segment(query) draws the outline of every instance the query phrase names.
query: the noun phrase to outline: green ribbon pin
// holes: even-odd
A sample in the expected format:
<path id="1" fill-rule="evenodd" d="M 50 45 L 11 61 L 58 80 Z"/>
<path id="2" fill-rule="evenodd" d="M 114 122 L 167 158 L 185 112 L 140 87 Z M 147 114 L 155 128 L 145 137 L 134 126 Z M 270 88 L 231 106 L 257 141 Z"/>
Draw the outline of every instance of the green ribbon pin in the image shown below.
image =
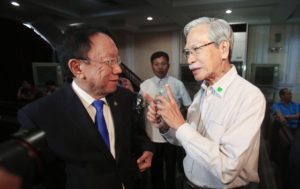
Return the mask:
<path id="1" fill-rule="evenodd" d="M 224 90 L 220 87 L 218 87 L 217 90 L 218 92 L 222 92 Z"/>

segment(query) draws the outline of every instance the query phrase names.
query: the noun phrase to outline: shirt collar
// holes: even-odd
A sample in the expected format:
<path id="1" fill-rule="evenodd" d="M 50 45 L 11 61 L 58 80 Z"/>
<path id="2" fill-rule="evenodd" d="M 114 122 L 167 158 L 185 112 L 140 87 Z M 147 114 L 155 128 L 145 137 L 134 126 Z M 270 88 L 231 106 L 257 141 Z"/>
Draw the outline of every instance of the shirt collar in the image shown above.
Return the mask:
<path id="1" fill-rule="evenodd" d="M 80 98 L 83 102 L 84 106 L 87 108 L 88 106 L 92 105 L 92 103 L 97 99 L 95 99 L 87 93 L 81 88 L 77 85 L 77 83 L 73 80 L 72 82 L 72 86 L 75 92 Z M 103 100 L 107 105 L 106 99 L 105 97 L 100 99 Z"/>
<path id="2" fill-rule="evenodd" d="M 235 67 L 232 63 L 231 65 L 231 69 L 222 77 L 216 83 L 211 86 L 208 86 L 208 83 L 205 81 L 203 82 L 201 86 L 207 93 L 211 93 L 219 95 L 221 97 L 223 97 L 226 91 L 237 74 L 237 72 Z"/>
<path id="3" fill-rule="evenodd" d="M 153 78 L 155 82 L 155 83 L 159 84 L 160 81 L 162 80 L 162 81 L 166 80 L 167 82 L 168 78 L 168 75 L 167 75 L 163 78 L 162 79 L 156 76 L 153 77 Z"/>

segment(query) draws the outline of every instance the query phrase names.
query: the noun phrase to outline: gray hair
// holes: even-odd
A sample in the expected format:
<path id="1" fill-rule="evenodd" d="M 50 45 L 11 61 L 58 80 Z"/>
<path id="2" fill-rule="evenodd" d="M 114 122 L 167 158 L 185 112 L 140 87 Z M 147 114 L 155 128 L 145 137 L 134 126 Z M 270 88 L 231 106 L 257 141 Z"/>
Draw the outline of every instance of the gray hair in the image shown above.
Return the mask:
<path id="1" fill-rule="evenodd" d="M 230 45 L 230 53 L 229 60 L 230 58 L 233 46 L 234 39 L 233 38 L 233 32 L 229 23 L 222 19 L 215 18 L 201 17 L 190 22 L 185 26 L 183 31 L 185 36 L 186 37 L 193 28 L 198 26 L 201 25 L 205 24 L 209 25 L 209 39 L 214 42 L 218 45 L 223 41 L 228 41 Z"/>

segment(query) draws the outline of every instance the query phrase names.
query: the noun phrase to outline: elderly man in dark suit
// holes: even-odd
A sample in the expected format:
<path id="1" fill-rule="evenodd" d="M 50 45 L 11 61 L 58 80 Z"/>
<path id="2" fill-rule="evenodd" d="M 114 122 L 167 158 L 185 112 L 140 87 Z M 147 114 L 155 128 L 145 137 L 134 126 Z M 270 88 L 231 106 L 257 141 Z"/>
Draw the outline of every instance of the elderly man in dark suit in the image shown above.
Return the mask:
<path id="1" fill-rule="evenodd" d="M 53 94 L 36 101 L 19 110 L 18 118 L 23 128 L 39 128 L 46 133 L 46 139 L 50 150 L 59 166 L 54 167 L 55 174 L 50 174 L 48 188 L 84 189 L 133 189 L 134 179 L 138 173 L 138 167 L 141 172 L 150 167 L 153 154 L 151 144 L 139 124 L 134 105 L 137 99 L 129 90 L 117 87 L 119 76 L 122 70 L 119 65 L 118 49 L 110 34 L 105 29 L 95 28 L 88 26 L 80 26 L 69 29 L 65 32 L 65 39 L 59 51 L 59 56 L 67 71 L 72 74 L 73 80 L 71 84 L 66 84 Z M 95 105 L 95 100 L 101 100 L 104 104 L 102 109 L 105 122 L 105 129 L 108 136 L 104 137 L 95 124 L 99 123 L 98 118 L 98 110 Z"/>

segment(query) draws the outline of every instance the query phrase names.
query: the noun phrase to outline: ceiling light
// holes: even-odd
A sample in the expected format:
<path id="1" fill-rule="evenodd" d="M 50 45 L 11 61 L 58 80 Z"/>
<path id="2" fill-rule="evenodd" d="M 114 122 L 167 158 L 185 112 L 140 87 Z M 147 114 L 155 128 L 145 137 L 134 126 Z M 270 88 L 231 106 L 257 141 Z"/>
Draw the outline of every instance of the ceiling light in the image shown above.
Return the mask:
<path id="1" fill-rule="evenodd" d="M 14 1 L 13 2 L 12 0 L 11 5 L 19 7 L 20 5 L 18 2 Z"/>
<path id="2" fill-rule="evenodd" d="M 232 10 L 231 9 L 227 9 L 226 12 L 226 14 L 231 14 L 232 12 Z"/>
<path id="3" fill-rule="evenodd" d="M 79 26 L 83 24 L 84 23 L 78 22 L 80 23 L 72 23 L 68 25 L 70 26 Z"/>
<path id="4" fill-rule="evenodd" d="M 149 16 L 147 18 L 148 21 L 152 21 L 153 19 L 153 17 Z"/>
<path id="5" fill-rule="evenodd" d="M 22 23 L 22 24 L 30 29 L 31 29 L 44 40 L 54 49 L 54 48 L 47 38 L 42 35 L 39 31 L 34 28 L 34 26 L 29 23 Z"/>
<path id="6" fill-rule="evenodd" d="M 33 28 L 31 24 L 29 23 L 23 23 L 23 25 L 31 29 Z"/>

